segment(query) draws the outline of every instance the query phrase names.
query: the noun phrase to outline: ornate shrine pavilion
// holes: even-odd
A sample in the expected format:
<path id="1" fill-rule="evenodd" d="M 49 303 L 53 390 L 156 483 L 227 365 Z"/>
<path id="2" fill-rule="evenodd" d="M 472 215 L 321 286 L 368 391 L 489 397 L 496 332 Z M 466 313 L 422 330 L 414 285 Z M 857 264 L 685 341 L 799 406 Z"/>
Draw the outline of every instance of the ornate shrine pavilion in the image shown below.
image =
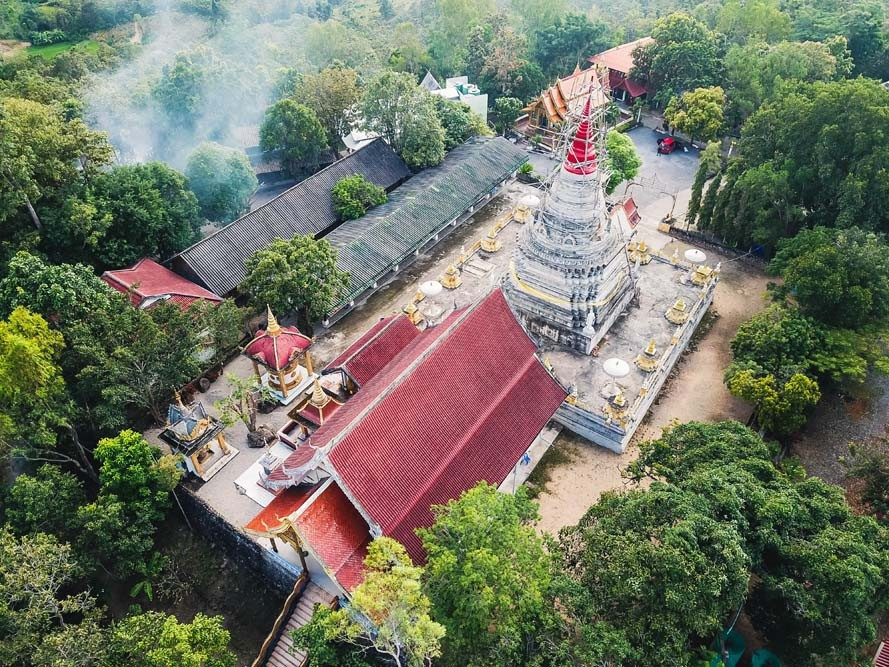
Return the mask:
<path id="1" fill-rule="evenodd" d="M 295 400 L 311 385 L 313 374 L 309 349 L 313 340 L 299 332 L 294 326 L 282 327 L 269 309 L 267 311 L 267 328 L 259 331 L 244 349 L 244 354 L 251 359 L 256 377 L 268 387 L 274 397 L 283 404 L 288 404 Z"/>

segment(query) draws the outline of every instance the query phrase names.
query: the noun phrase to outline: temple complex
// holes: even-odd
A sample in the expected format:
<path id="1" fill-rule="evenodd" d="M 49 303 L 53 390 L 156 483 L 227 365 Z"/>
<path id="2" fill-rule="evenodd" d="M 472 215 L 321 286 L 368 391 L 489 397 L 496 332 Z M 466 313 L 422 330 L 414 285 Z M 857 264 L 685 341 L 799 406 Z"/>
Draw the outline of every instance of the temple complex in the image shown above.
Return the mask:
<path id="1" fill-rule="evenodd" d="M 269 308 L 267 312 L 267 328 L 259 331 L 244 349 L 244 354 L 251 359 L 256 377 L 268 387 L 274 397 L 283 404 L 289 404 L 298 398 L 311 385 L 313 376 L 311 360 L 309 349 L 312 343 L 312 339 L 300 333 L 296 327 L 283 327 L 279 324 Z"/>
<path id="2" fill-rule="evenodd" d="M 597 75 L 596 68 L 582 70 L 578 67 L 571 75 L 556 80 L 554 84 L 542 92 L 540 96 L 522 110 L 527 116 L 527 120 L 515 126 L 529 137 L 539 136 L 543 143 L 554 146 L 562 135 L 562 125 L 571 113 L 578 114 L 588 99 L 592 98 L 596 106 L 605 106 L 608 102 L 608 92 Z"/>
<path id="3" fill-rule="evenodd" d="M 483 480 L 498 486 L 509 483 L 516 469 L 527 465 L 527 454 L 568 394 L 537 357 L 536 347 L 514 317 L 501 291 L 496 289 L 475 305 L 453 310 L 439 325 L 418 330 L 404 314 L 383 319 L 324 369 L 307 397 L 293 407 L 292 423 L 304 428 L 309 437 L 291 439 L 295 448 L 278 460 L 264 460 L 256 483 L 272 494 L 270 503 L 245 526 L 249 534 L 270 540 L 279 553 L 288 553 L 294 562 L 304 548 L 321 568 L 345 595 L 363 579 L 363 559 L 371 539 L 384 535 L 400 540 L 416 563 L 425 559 L 416 528 L 432 524 L 431 505 L 444 503 Z"/>
<path id="4" fill-rule="evenodd" d="M 600 164 L 600 153 L 604 144 L 603 108 L 593 104 L 593 93 L 588 93 L 580 122 L 566 151 L 565 159 L 548 186 L 540 207 L 533 219 L 523 230 L 519 248 L 503 286 L 504 293 L 522 324 L 531 334 L 586 354 L 591 352 L 635 295 L 635 279 L 620 226 L 615 224 L 606 208 L 603 180 L 607 180 L 604 164 Z"/>

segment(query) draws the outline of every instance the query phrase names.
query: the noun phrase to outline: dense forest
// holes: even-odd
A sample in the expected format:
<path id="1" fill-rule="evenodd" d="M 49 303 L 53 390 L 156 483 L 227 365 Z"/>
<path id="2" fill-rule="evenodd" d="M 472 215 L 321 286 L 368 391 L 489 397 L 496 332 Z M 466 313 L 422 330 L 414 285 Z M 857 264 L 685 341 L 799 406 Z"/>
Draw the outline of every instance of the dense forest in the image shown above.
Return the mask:
<path id="1" fill-rule="evenodd" d="M 681 425 L 644 448 L 626 477 L 656 483 L 602 498 L 577 525 L 543 541 L 532 528 L 537 510 L 525 496 L 503 497 L 482 486 L 436 512 L 436 524 L 422 535 L 430 562 L 415 568 L 398 544 L 374 543 L 367 582 L 353 603 L 366 617 L 400 619 L 384 634 L 369 633 L 343 612 L 320 612 L 297 639 L 312 650 L 312 665 L 364 665 L 398 648 L 401 664 L 561 665 L 707 664 L 715 638 L 739 611 L 794 665 L 863 665 L 889 602 L 888 459 L 884 450 L 863 448 L 849 465 L 865 492 L 854 512 L 838 489 L 805 474 L 787 453 L 789 438 L 804 425 L 824 392 L 889 368 L 889 89 L 889 6 L 865 0 L 506 0 L 6 0 L 0 7 L 0 438 L 5 483 L 0 541 L 0 666 L 223 666 L 237 664 L 221 617 L 177 618 L 151 598 L 159 583 L 177 579 L 171 564 L 158 550 L 158 528 L 173 511 L 182 470 L 137 433 L 162 419 L 175 389 L 187 386 L 239 345 L 250 317 L 269 302 L 312 319 L 344 281 L 329 245 L 306 238 L 260 250 L 252 264 L 290 269 L 251 276 L 237 302 L 137 309 L 98 276 L 148 257 L 163 261 L 246 211 L 257 184 L 242 135 L 280 156 L 291 178 L 305 176 L 343 148 L 341 139 L 353 127 L 380 133 L 414 171 L 440 163 L 448 151 L 472 136 L 504 132 L 542 89 L 604 49 L 649 35 L 654 41 L 637 51 L 634 76 L 653 88 L 649 106 L 678 132 L 705 143 L 685 222 L 709 241 L 763 256 L 777 281 L 768 294 L 774 304 L 739 328 L 725 380 L 732 392 L 755 406 L 758 434 L 736 424 Z M 489 96 L 489 127 L 465 105 L 446 104 L 416 86 L 427 70 L 439 78 L 465 74 Z M 357 217 L 385 196 L 352 179 L 335 192 L 342 218 Z M 325 273 L 324 289 L 281 293 L 281 286 L 306 284 L 298 269 L 310 259 Z M 497 517 L 498 531 L 487 531 L 479 517 Z M 121 594 L 142 608 L 121 608 Z"/>

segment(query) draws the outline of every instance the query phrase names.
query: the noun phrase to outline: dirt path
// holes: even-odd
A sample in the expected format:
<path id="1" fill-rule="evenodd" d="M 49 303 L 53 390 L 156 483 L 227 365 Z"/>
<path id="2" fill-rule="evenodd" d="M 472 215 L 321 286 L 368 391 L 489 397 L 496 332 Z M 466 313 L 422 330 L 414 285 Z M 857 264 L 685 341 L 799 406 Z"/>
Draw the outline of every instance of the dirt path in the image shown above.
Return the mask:
<path id="1" fill-rule="evenodd" d="M 728 263 L 723 259 L 721 280 L 716 292 L 713 309 L 718 315 L 712 327 L 698 343 L 696 349 L 684 357 L 650 412 L 647 420 L 637 431 L 635 442 L 659 437 L 663 428 L 675 420 L 682 422 L 691 420 L 714 421 L 733 419 L 744 421 L 749 417 L 750 407 L 729 394 L 722 381 L 723 373 L 731 358 L 729 344 L 740 324 L 766 305 L 762 298 L 768 279 L 760 272 L 739 262 Z M 542 531 L 556 533 L 562 527 L 576 523 L 604 491 L 625 488 L 619 471 L 637 456 L 638 450 L 635 444 L 619 455 L 592 444 L 564 430 L 554 446 L 567 448 L 571 452 L 570 461 L 556 465 L 550 470 L 550 481 L 538 498 L 542 519 L 539 526 Z"/>
<path id="2" fill-rule="evenodd" d="M 18 52 L 23 50 L 30 46 L 30 42 L 14 40 L 0 40 L 0 59 L 14 56 Z"/>

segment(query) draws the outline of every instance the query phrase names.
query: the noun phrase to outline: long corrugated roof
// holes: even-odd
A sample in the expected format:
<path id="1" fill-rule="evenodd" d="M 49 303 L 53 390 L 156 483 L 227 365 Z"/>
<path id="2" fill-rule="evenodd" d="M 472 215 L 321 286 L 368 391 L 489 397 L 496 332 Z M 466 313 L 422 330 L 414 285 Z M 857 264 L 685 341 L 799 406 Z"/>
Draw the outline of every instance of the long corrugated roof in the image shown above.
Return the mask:
<path id="1" fill-rule="evenodd" d="M 354 174 L 360 174 L 380 187 L 389 189 L 409 176 L 410 172 L 403 160 L 380 138 L 302 181 L 267 203 L 183 251 L 171 260 L 175 269 L 182 270 L 181 264 L 216 294 L 225 295 L 239 285 L 246 277 L 245 262 L 255 251 L 263 248 L 276 238 L 288 239 L 298 234 L 322 236 L 337 223 L 337 217 L 333 209 L 330 191 L 339 179 Z"/>
<path id="2" fill-rule="evenodd" d="M 525 150 L 500 137 L 476 137 L 453 149 L 439 166 L 422 171 L 392 193 L 388 201 L 361 218 L 345 222 L 325 237 L 339 252 L 338 266 L 350 274 L 350 283 L 343 298 L 331 310 L 336 311 L 382 278 L 396 265 L 401 263 L 453 220 L 462 214 L 516 170 L 528 158 Z"/>

